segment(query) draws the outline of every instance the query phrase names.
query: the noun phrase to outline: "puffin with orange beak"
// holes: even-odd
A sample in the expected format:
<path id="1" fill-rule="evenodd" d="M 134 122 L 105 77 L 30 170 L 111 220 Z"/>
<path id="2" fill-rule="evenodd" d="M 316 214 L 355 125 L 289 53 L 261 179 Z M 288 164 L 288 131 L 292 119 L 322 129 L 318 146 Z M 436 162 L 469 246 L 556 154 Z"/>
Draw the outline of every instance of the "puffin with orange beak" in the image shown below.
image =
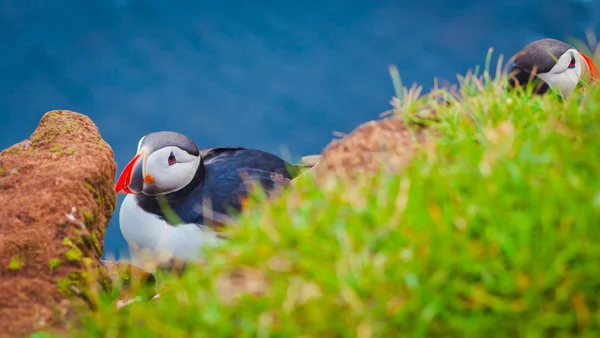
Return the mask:
<path id="1" fill-rule="evenodd" d="M 598 70 L 592 59 L 571 45 L 561 41 L 549 38 L 544 38 L 530 43 L 513 56 L 513 63 L 508 67 L 509 79 L 509 89 L 529 83 L 537 83 L 534 88 L 534 94 L 545 94 L 549 89 L 557 91 L 561 96 L 566 97 L 582 82 L 596 81 L 599 77 Z"/>
<path id="2" fill-rule="evenodd" d="M 263 151 L 238 147 L 227 147 L 199 149 L 193 141 L 184 135 L 174 132 L 162 131 L 148 134 L 139 141 L 136 155 L 125 167 L 116 184 L 117 193 L 127 194 L 120 208 L 119 217 L 121 231 L 129 246 L 132 264 L 152 272 L 158 266 L 169 267 L 174 259 L 183 262 L 202 259 L 200 248 L 220 242 L 214 227 L 229 222 L 232 211 L 239 212 L 250 188 L 244 178 L 257 180 L 268 195 L 287 185 L 300 165 L 293 165 L 274 155 Z M 179 224 L 174 224 L 167 216 L 168 211 L 160 200 L 161 198 L 179 220 Z M 207 222 L 214 226 L 209 227 Z"/>

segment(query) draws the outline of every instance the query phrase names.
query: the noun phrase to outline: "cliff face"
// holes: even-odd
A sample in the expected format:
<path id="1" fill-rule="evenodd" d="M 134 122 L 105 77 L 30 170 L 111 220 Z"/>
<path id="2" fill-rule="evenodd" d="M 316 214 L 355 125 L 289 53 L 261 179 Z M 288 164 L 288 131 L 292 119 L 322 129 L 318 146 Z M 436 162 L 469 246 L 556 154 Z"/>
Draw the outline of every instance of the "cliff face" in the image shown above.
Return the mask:
<path id="1" fill-rule="evenodd" d="M 66 319 L 75 299 L 86 299 L 86 277 L 92 272 L 99 271 L 105 231 L 115 206 L 116 196 L 113 186 L 116 167 L 112 149 L 102 138 L 95 124 L 85 115 L 68 111 L 60 110 L 46 113 L 30 138 L 0 152 L 0 319 L 0 335 L 19 336 L 37 330 L 60 326 Z"/>

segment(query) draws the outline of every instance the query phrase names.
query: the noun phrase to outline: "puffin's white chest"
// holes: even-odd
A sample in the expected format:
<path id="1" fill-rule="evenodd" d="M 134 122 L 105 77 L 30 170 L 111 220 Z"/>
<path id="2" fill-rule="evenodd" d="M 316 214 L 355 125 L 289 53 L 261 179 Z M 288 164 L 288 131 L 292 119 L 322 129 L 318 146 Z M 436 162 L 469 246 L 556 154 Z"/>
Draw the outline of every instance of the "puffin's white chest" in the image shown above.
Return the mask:
<path id="1" fill-rule="evenodd" d="M 210 228 L 193 224 L 187 224 L 172 226 L 154 215 L 146 212 L 137 205 L 133 195 L 127 195 L 122 203 L 119 214 L 120 229 L 129 246 L 132 264 L 147 271 L 154 269 L 146 265 L 149 261 L 160 264 L 172 258 L 187 261 L 194 261 L 203 259 L 200 249 L 206 246 L 217 244 L 221 241 Z"/>

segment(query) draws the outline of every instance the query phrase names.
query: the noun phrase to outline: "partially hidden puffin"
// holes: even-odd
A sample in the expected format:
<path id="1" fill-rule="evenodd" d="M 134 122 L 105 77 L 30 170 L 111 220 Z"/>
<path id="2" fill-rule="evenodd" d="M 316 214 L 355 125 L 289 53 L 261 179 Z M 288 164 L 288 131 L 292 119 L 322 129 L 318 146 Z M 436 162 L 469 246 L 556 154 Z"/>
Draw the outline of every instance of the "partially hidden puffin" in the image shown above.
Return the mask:
<path id="1" fill-rule="evenodd" d="M 592 59 L 569 44 L 555 39 L 546 38 L 535 41 L 527 45 L 514 55 L 508 69 L 509 81 L 509 88 L 537 81 L 534 91 L 535 94 L 544 94 L 550 89 L 556 90 L 561 96 L 565 97 L 571 93 L 579 83 L 595 81 L 599 78 L 598 70 Z"/>
<path id="2" fill-rule="evenodd" d="M 200 248 L 207 245 L 219 244 L 220 239 L 213 226 L 224 225 L 230 218 L 231 210 L 239 212 L 249 189 L 245 177 L 260 183 L 265 193 L 271 194 L 286 186 L 303 165 L 291 164 L 272 154 L 262 151 L 240 147 L 198 148 L 191 139 L 179 133 L 168 131 L 152 132 L 140 139 L 136 154 L 123 170 L 116 184 L 116 193 L 127 194 L 120 208 L 119 219 L 121 231 L 129 246 L 131 263 L 152 273 L 156 267 L 169 267 L 174 260 L 184 262 L 202 259 Z M 169 218 L 163 201 L 180 221 L 175 225 Z"/>

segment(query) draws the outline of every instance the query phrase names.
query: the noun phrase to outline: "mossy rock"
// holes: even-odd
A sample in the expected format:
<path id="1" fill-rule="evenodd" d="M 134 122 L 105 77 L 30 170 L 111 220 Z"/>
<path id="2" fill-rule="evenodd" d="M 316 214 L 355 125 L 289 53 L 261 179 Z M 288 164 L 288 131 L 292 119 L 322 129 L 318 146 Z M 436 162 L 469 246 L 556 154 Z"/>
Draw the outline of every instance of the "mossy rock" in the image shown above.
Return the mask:
<path id="1" fill-rule="evenodd" d="M 15 335 L 22 335 L 41 329 L 63 325 L 73 306 L 89 306 L 91 302 L 86 296 L 87 280 L 90 274 L 103 274 L 99 270 L 105 230 L 115 208 L 116 196 L 113 185 L 116 166 L 112 149 L 102 138 L 93 122 L 85 115 L 63 110 L 56 110 L 45 114 L 30 138 L 0 152 L 1 171 L 0 176 L 0 215 L 4 235 L 0 247 L 0 267 L 10 272 L 0 279 L 0 289 L 7 290 L 0 300 L 0 315 L 3 319 L 0 323 L 0 331 Z"/>

